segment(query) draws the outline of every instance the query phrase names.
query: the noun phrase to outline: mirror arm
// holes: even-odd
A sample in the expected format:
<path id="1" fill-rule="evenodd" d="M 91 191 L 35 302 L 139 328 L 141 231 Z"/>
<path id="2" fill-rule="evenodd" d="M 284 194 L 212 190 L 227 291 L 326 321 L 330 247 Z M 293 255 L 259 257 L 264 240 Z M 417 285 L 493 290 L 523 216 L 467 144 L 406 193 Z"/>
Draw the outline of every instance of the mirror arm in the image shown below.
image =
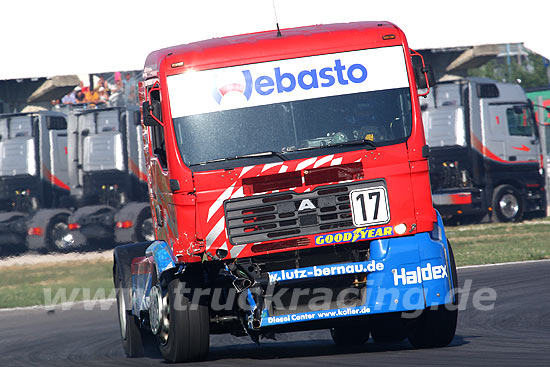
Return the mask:
<path id="1" fill-rule="evenodd" d="M 149 103 L 149 107 L 147 112 L 151 118 L 152 117 L 160 126 L 164 127 L 164 123 L 157 118 L 152 112 L 153 109 L 151 101 L 151 92 L 154 91 L 159 91 L 160 93 L 160 86 L 158 80 L 149 91 L 147 95 L 148 96 L 147 100 Z"/>
<path id="2" fill-rule="evenodd" d="M 410 49 L 410 52 L 412 56 L 416 56 L 420 57 L 422 65 L 422 67 L 421 72 L 424 73 L 425 78 L 427 86 L 427 90 L 426 92 L 422 94 L 417 94 L 420 96 L 425 97 L 429 94 L 430 90 L 430 81 L 429 81 L 427 73 L 428 69 L 426 68 L 424 60 L 422 55 L 416 51 L 412 49 Z"/>

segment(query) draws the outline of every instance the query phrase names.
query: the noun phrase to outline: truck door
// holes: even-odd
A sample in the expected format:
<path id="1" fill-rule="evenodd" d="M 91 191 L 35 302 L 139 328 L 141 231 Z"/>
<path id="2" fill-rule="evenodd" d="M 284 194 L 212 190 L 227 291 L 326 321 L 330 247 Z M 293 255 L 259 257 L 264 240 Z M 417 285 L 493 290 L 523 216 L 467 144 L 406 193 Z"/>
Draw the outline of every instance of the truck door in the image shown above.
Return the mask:
<path id="1" fill-rule="evenodd" d="M 149 149 L 151 180 L 151 202 L 154 225 L 157 239 L 166 240 L 177 237 L 177 230 L 174 222 L 175 218 L 173 203 L 173 196 L 170 189 L 165 137 L 164 125 L 156 124 L 158 125 L 148 127 L 149 135 Z M 160 105 L 161 98 L 159 86 L 148 86 L 146 91 L 150 98 Z"/>
<path id="2" fill-rule="evenodd" d="M 490 135 L 495 144 L 487 147 L 501 158 L 508 161 L 530 161 L 539 159 L 538 140 L 534 127 L 533 118 L 532 114 L 527 104 L 519 103 L 515 104 L 489 105 L 489 123 L 491 131 Z"/>
<path id="3" fill-rule="evenodd" d="M 49 154 L 51 158 L 51 167 L 49 167 L 52 175 L 51 182 L 60 188 L 68 191 L 70 190 L 69 185 L 68 162 L 67 137 L 67 123 L 64 117 L 48 117 L 48 135 L 50 150 Z M 47 162 L 45 158 L 43 162 Z"/>

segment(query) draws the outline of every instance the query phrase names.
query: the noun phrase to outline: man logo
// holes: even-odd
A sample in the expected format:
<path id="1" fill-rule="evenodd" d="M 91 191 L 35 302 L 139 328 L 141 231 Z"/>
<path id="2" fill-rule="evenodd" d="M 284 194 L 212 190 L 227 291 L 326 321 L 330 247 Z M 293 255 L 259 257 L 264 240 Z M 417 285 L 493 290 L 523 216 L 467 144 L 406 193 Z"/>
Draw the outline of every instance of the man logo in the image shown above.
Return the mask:
<path id="1" fill-rule="evenodd" d="M 315 205 L 312 203 L 310 199 L 306 199 L 302 200 L 298 209 L 298 211 L 301 211 L 311 209 L 316 209 Z"/>

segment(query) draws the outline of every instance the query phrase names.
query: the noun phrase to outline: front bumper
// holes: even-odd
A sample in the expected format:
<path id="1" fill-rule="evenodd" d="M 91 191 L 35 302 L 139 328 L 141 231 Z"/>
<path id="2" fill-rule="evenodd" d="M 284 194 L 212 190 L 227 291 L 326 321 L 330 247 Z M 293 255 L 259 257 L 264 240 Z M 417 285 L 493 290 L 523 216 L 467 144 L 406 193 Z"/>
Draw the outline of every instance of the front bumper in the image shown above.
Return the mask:
<path id="1" fill-rule="evenodd" d="M 275 271 L 269 273 L 269 283 L 283 286 L 287 282 L 306 279 L 310 279 L 353 274 L 366 274 L 366 285 L 362 294 L 361 304 L 350 307 L 340 307 L 318 310 L 313 310 L 275 315 L 266 308 L 261 311 L 260 328 L 303 322 L 311 322 L 329 319 L 384 313 L 419 310 L 427 307 L 453 303 L 452 286 L 452 272 L 448 249 L 440 217 L 439 219 L 440 239 L 433 239 L 429 233 L 420 233 L 413 236 L 373 240 L 370 246 L 370 256 L 369 261 L 316 266 L 298 269 Z M 248 325 L 252 327 L 252 314 Z"/>

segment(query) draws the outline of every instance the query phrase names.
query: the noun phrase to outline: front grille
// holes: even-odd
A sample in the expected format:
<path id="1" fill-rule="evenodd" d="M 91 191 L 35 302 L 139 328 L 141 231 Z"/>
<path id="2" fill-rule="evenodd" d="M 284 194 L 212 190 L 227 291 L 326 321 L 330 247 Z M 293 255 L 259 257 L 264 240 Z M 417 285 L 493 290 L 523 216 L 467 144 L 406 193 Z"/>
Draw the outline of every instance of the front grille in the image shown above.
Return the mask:
<path id="1" fill-rule="evenodd" d="M 255 196 L 230 200 L 225 202 L 225 209 L 226 227 L 228 231 L 229 241 L 234 245 L 267 241 L 354 228 L 349 200 L 349 193 L 354 190 L 376 186 L 385 186 L 385 182 L 381 180 L 357 183 L 319 187 L 312 191 L 299 194 L 292 191 L 281 193 Z"/>

